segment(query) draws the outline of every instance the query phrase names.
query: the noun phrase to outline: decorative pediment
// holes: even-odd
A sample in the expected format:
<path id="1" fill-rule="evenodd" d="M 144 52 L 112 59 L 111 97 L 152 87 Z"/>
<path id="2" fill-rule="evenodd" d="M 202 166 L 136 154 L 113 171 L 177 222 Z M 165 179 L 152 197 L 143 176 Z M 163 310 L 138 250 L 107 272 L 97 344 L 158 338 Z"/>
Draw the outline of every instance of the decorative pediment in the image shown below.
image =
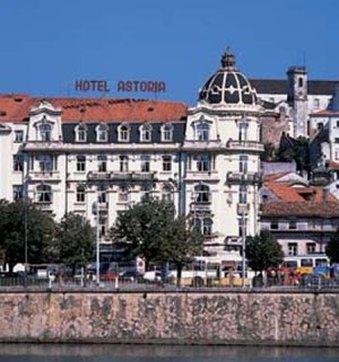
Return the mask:
<path id="1" fill-rule="evenodd" d="M 11 132 L 11 127 L 6 124 L 0 123 L 0 132 L 4 133 L 5 132 Z"/>
<path id="2" fill-rule="evenodd" d="M 34 107 L 31 108 L 30 112 L 30 116 L 35 116 L 41 114 L 47 114 L 55 116 L 57 116 L 61 115 L 62 112 L 60 108 L 54 107 L 51 103 L 46 100 L 41 100 L 38 106 Z"/>

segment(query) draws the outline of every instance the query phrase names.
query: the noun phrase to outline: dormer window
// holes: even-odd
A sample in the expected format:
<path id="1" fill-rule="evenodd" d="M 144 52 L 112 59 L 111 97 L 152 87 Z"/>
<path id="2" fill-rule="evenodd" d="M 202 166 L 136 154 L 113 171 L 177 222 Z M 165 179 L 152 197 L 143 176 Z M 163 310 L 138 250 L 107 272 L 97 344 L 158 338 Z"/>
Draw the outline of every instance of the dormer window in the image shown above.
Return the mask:
<path id="1" fill-rule="evenodd" d="M 139 128 L 140 132 L 140 141 L 143 142 L 150 142 L 151 140 L 152 130 L 152 126 L 148 124 L 144 124 Z"/>
<path id="2" fill-rule="evenodd" d="M 98 142 L 107 142 L 108 140 L 108 126 L 105 124 L 100 124 L 96 127 L 97 141 Z"/>
<path id="3" fill-rule="evenodd" d="M 87 126 L 84 124 L 80 124 L 76 127 L 75 132 L 76 138 L 76 142 L 86 142 L 87 140 Z"/>
<path id="4" fill-rule="evenodd" d="M 43 122 L 38 125 L 38 130 L 39 140 L 44 142 L 48 142 L 51 141 L 52 128 L 51 124 Z"/>
<path id="5" fill-rule="evenodd" d="M 173 125 L 171 124 L 164 124 L 161 129 L 161 138 L 162 142 L 171 142 L 173 138 Z"/>
<path id="6" fill-rule="evenodd" d="M 129 142 L 130 138 L 130 127 L 126 124 L 121 124 L 118 128 L 118 141 L 121 142 Z"/>
<path id="7" fill-rule="evenodd" d="M 195 125 L 195 139 L 198 141 L 208 141 L 210 137 L 210 125 L 205 122 L 201 122 Z"/>

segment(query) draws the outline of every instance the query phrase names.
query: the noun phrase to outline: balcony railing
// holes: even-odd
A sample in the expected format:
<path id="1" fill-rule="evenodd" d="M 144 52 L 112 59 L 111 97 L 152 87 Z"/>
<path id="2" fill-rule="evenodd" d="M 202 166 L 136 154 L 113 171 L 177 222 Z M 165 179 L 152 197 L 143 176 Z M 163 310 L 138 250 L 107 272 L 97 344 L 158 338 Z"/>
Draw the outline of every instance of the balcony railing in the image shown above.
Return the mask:
<path id="1" fill-rule="evenodd" d="M 155 172 L 120 172 L 122 173 L 116 172 L 96 172 L 90 171 L 87 176 L 89 180 L 94 181 L 132 181 L 130 182 L 137 181 L 153 181 L 155 177 Z"/>
<path id="2" fill-rule="evenodd" d="M 232 150 L 245 150 L 252 151 L 263 152 L 264 150 L 264 146 L 262 143 L 255 141 L 245 141 L 229 140 L 226 145 L 226 147 Z"/>
<path id="3" fill-rule="evenodd" d="M 232 172 L 228 172 L 226 177 L 226 181 L 229 183 L 245 183 L 258 184 L 262 182 L 262 176 L 259 172 L 251 173 Z"/>
<path id="4" fill-rule="evenodd" d="M 29 174 L 29 179 L 33 181 L 37 181 L 54 180 L 60 180 L 60 172 L 58 171 L 30 171 Z"/>

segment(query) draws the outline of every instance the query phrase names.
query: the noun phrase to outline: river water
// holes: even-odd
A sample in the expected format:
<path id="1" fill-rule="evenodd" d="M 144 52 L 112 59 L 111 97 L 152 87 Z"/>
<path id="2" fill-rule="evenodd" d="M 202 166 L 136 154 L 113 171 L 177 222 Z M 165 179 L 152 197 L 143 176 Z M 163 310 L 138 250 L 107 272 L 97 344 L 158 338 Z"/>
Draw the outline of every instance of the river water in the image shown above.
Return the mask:
<path id="1" fill-rule="evenodd" d="M 249 361 L 254 362 L 295 362 L 339 362 L 339 348 L 293 348 L 259 347 L 235 347 L 213 346 L 162 346 L 140 345 L 59 345 L 47 344 L 43 345 L 33 344 L 0 344 L 0 362 L 118 362 L 219 362 L 245 362 Z"/>

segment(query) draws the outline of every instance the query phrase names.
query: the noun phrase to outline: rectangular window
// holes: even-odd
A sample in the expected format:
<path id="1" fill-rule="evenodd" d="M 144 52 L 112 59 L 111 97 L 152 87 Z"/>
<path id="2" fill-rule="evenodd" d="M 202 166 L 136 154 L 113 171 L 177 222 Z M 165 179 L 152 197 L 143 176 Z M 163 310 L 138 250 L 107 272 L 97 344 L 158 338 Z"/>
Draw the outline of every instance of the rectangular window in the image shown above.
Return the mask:
<path id="1" fill-rule="evenodd" d="M 239 141 L 247 141 L 248 125 L 248 123 L 243 122 L 239 124 Z"/>
<path id="2" fill-rule="evenodd" d="M 118 198 L 119 202 L 128 202 L 129 196 L 129 191 L 127 187 L 123 186 L 121 186 L 119 191 Z"/>
<path id="3" fill-rule="evenodd" d="M 98 155 L 98 172 L 107 172 L 107 156 L 105 155 Z"/>
<path id="4" fill-rule="evenodd" d="M 107 196 L 106 189 L 104 188 L 100 188 L 98 191 L 98 202 L 99 204 L 103 204 L 107 202 Z"/>
<path id="5" fill-rule="evenodd" d="M 22 141 L 23 143 L 23 134 L 24 134 L 22 130 L 18 130 L 16 131 L 15 132 L 15 142 L 21 143 Z"/>
<path id="6" fill-rule="evenodd" d="M 99 230 L 100 238 L 104 238 L 106 236 L 107 230 L 107 217 L 101 216 L 99 218 Z"/>
<path id="7" fill-rule="evenodd" d="M 248 170 L 248 156 L 246 155 L 241 155 L 239 159 L 239 172 L 242 173 L 246 174 Z"/>
<path id="8" fill-rule="evenodd" d="M 311 242 L 306 244 L 307 254 L 314 254 L 316 251 L 316 243 Z"/>
<path id="9" fill-rule="evenodd" d="M 276 230 L 279 229 L 279 225 L 277 221 L 272 221 L 270 225 L 270 229 L 272 230 Z"/>
<path id="10" fill-rule="evenodd" d="M 336 122 L 336 127 L 339 128 L 339 121 Z"/>
<path id="11" fill-rule="evenodd" d="M 197 155 L 196 158 L 196 166 L 198 171 L 203 172 L 209 172 L 211 169 L 211 158 L 209 154 L 204 154 L 200 155 Z"/>
<path id="12" fill-rule="evenodd" d="M 238 219 L 238 229 L 239 235 L 240 237 L 245 236 L 245 238 L 247 234 L 246 221 L 241 219 Z"/>
<path id="13" fill-rule="evenodd" d="M 298 248 L 297 243 L 288 243 L 288 255 L 292 256 L 296 256 L 298 253 Z"/>
<path id="14" fill-rule="evenodd" d="M 129 166 L 129 159 L 127 155 L 122 155 L 119 157 L 120 165 L 120 172 L 128 172 Z"/>
<path id="15" fill-rule="evenodd" d="M 17 200 L 23 198 L 23 186 L 21 185 L 14 185 L 13 188 L 13 200 Z"/>
<path id="16" fill-rule="evenodd" d="M 295 230 L 297 229 L 297 225 L 296 221 L 289 221 L 289 230 Z"/>
<path id="17" fill-rule="evenodd" d="M 52 172 L 54 163 L 53 162 L 53 158 L 51 155 L 45 154 L 46 155 L 41 155 L 37 156 L 37 159 L 39 163 L 39 171 L 44 172 Z"/>
<path id="18" fill-rule="evenodd" d="M 239 204 L 246 204 L 247 202 L 247 189 L 246 185 L 240 185 L 239 190 Z"/>
<path id="19" fill-rule="evenodd" d="M 141 172 L 150 172 L 150 156 L 148 155 L 142 155 L 141 158 Z"/>
<path id="20" fill-rule="evenodd" d="M 172 157 L 168 155 L 163 155 L 165 156 L 162 156 L 163 167 L 163 171 L 171 171 L 172 167 Z"/>
<path id="21" fill-rule="evenodd" d="M 335 143 L 339 143 L 339 138 L 335 138 Z"/>
<path id="22" fill-rule="evenodd" d="M 77 157 L 77 161 L 76 168 L 78 172 L 84 172 L 86 169 L 86 156 L 80 155 L 78 156 Z"/>
<path id="23" fill-rule="evenodd" d="M 14 171 L 18 171 L 22 172 L 23 170 L 24 165 L 23 160 L 23 155 L 17 154 L 13 156 L 13 169 Z"/>

